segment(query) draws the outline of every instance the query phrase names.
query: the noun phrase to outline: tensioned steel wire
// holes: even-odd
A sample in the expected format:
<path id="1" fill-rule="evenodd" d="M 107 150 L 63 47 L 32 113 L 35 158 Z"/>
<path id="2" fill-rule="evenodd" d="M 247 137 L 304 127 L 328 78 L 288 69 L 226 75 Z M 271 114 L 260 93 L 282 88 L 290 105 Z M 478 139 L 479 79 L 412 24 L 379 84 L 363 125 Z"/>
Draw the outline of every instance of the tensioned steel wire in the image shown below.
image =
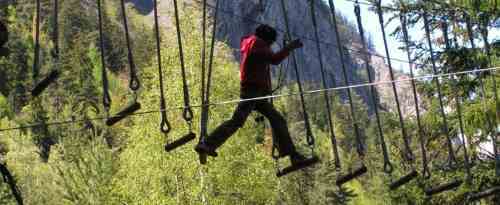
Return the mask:
<path id="1" fill-rule="evenodd" d="M 401 83 L 410 81 L 415 80 L 429 80 L 433 78 L 441 78 L 461 75 L 465 75 L 499 70 L 500 66 L 492 67 L 481 69 L 472 70 L 449 73 L 441 74 L 422 75 L 411 78 L 407 78 L 398 80 L 390 81 L 380 81 L 372 83 L 364 83 L 347 86 L 341 86 L 323 89 L 307 90 L 302 92 L 284 93 L 285 94 L 270 95 L 261 97 L 244 99 L 239 99 L 216 102 L 208 104 L 206 106 L 217 106 L 229 104 L 236 104 L 241 102 L 261 100 L 279 98 L 283 97 L 296 96 L 301 94 L 308 95 L 320 93 L 327 91 L 330 92 L 342 90 L 349 89 L 372 86 L 395 83 Z M 96 118 L 74 120 L 74 119 L 67 120 L 42 123 L 37 123 L 21 126 L 5 128 L 1 128 L 0 132 L 30 128 L 44 125 L 45 126 L 49 126 L 69 124 L 80 123 L 80 122 L 101 120 L 108 119 L 104 116 L 94 117 Z M 131 116 L 139 116 L 149 114 L 158 113 L 165 110 L 152 110 L 148 111 L 137 112 L 129 115 Z M 178 106 L 176 107 L 172 107 L 165 109 L 167 111 L 182 110 L 187 108 L 184 106 Z M 198 105 L 190 105 L 190 108 L 199 108 L 206 105 L 196 104 Z"/>

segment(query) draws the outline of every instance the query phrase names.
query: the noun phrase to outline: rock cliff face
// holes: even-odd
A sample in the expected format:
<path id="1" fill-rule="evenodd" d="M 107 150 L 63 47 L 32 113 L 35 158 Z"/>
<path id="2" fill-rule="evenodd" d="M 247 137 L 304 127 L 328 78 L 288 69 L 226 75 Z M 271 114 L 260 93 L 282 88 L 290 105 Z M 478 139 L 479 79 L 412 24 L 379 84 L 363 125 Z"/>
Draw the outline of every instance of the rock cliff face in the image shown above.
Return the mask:
<path id="1" fill-rule="evenodd" d="M 280 49 L 286 28 L 280 1 L 274 0 L 221 0 L 218 21 L 217 40 L 225 42 L 234 49 L 235 60 L 239 60 L 239 46 L 241 37 L 253 32 L 256 27 L 261 23 L 269 24 L 278 30 L 278 45 L 273 49 Z M 285 1 L 291 34 L 293 38 L 299 38 L 303 40 L 305 46 L 296 52 L 298 67 L 301 79 L 309 85 L 308 89 L 317 89 L 321 88 L 320 56 L 317 51 L 309 1 L 297 1 Z M 342 64 L 336 43 L 336 37 L 332 23 L 329 7 L 320 0 L 316 0 L 315 5 L 319 36 L 322 53 L 321 57 L 326 73 L 327 87 L 346 85 L 343 77 Z M 350 49 L 344 49 L 344 62 L 346 67 L 349 84 L 367 83 L 367 75 L 359 53 L 348 51 L 359 49 L 360 39 L 354 26 L 346 21 L 337 13 L 342 46 Z M 376 81 L 389 79 L 387 66 L 382 58 L 373 57 L 371 69 Z M 390 110 L 394 109 L 394 99 L 390 83 L 377 87 L 380 98 L 380 104 Z M 402 91 L 400 97 L 405 115 L 411 113 L 414 107 L 411 92 L 407 92 L 410 84 L 402 84 L 398 90 Z M 151 1 L 131 0 L 141 13 L 152 15 L 152 5 Z M 352 89 L 372 110 L 370 93 L 368 87 Z M 284 69 L 287 82 L 295 82 L 296 76 L 292 66 Z M 172 1 L 161 1 L 160 8 L 163 12 L 172 10 Z M 184 4 L 193 4 L 200 3 L 200 0 L 183 0 Z M 215 4 L 215 0 L 208 0 L 212 15 Z M 164 14 L 161 21 L 165 22 L 172 21 Z M 344 92 L 340 92 L 343 99 L 347 99 Z M 406 75 L 398 74 L 401 79 Z"/>

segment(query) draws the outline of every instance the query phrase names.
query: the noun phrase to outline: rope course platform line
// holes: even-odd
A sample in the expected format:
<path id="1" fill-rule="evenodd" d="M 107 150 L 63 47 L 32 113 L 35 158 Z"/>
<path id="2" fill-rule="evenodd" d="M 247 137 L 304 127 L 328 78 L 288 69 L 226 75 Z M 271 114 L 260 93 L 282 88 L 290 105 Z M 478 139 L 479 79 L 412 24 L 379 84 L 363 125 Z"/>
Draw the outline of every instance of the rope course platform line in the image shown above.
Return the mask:
<path id="1" fill-rule="evenodd" d="M 500 66 L 496 67 L 492 67 L 481 69 L 442 74 L 430 75 L 424 75 L 418 76 L 411 78 L 407 78 L 399 80 L 389 81 L 382 81 L 371 83 L 366 83 L 358 84 L 347 86 L 342 86 L 330 88 L 304 91 L 302 94 L 310 95 L 327 91 L 329 92 L 347 89 L 381 85 L 386 84 L 408 82 L 414 80 L 427 80 L 430 78 L 440 78 L 477 73 L 500 70 Z M 30 128 L 39 126 L 43 125 L 47 126 L 51 126 L 69 124 L 79 123 L 89 121 L 103 120 L 107 119 L 106 115 L 88 119 L 81 119 L 77 120 L 73 119 L 68 120 L 32 124 L 21 126 L 16 127 L 0 128 L 0 132 Z M 197 104 L 195 105 L 190 105 L 191 108 L 199 108 L 203 106 L 217 106 L 229 104 L 235 104 L 240 102 L 270 99 L 293 96 L 299 95 L 302 93 L 296 92 L 292 93 L 287 93 L 254 98 L 243 99 L 222 101 L 208 104 L 206 105 Z M 129 115 L 130 116 L 137 116 L 162 112 L 163 110 L 151 110 L 149 111 L 136 112 Z M 171 107 L 165 110 L 166 111 L 181 110 L 185 109 L 185 106 L 178 106 L 176 107 Z"/>

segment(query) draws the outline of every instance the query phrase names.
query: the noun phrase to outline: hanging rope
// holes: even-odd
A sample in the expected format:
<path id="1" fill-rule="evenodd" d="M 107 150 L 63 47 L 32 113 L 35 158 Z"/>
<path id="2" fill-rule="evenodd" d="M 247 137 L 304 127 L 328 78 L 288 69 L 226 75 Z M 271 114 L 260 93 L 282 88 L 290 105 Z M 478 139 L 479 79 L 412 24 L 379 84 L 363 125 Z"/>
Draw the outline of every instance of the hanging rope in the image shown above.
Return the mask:
<path id="1" fill-rule="evenodd" d="M 181 72 L 182 76 L 183 88 L 184 105 L 185 107 L 183 113 L 183 117 L 187 124 L 188 124 L 190 132 L 191 132 L 192 127 L 192 123 L 193 113 L 190 107 L 190 98 L 185 68 L 184 57 L 183 50 L 181 33 L 180 26 L 179 13 L 178 11 L 177 0 L 173 0 L 174 5 L 175 15 L 177 34 L 178 46 L 179 50 L 179 54 L 181 65 Z"/>
<path id="2" fill-rule="evenodd" d="M 448 168 L 455 168 L 458 163 L 455 156 L 452 143 L 451 138 L 449 134 L 448 124 L 446 116 L 444 109 L 444 105 L 442 97 L 441 88 L 441 84 L 438 78 L 433 78 L 436 85 L 437 89 L 440 108 L 440 112 L 442 119 L 443 123 L 443 127 L 442 134 L 446 135 L 448 151 Z M 433 74 L 436 75 L 438 74 L 435 57 L 433 49 L 430 31 L 430 23 L 428 18 L 428 14 L 424 9 L 423 15 L 425 32 L 430 54 L 430 59 L 432 64 Z"/>
<path id="3" fill-rule="evenodd" d="M 140 88 L 140 83 L 138 77 L 136 73 L 136 66 L 133 59 L 132 44 L 130 40 L 130 36 L 128 27 L 126 11 L 125 4 L 124 0 L 121 0 L 121 8 L 122 18 L 124 26 L 127 49 L 127 55 L 129 66 L 129 88 L 132 92 L 133 96 L 133 100 L 131 104 L 128 105 L 120 111 L 114 116 L 107 119 L 106 121 L 106 125 L 111 126 L 122 120 L 128 116 L 132 114 L 141 108 L 141 104 L 137 100 L 138 95 L 137 92 Z"/>
<path id="4" fill-rule="evenodd" d="M 124 0 L 121 0 L 121 6 L 123 23 L 125 31 L 126 40 L 127 48 L 127 56 L 129 64 L 129 88 L 133 91 L 134 95 L 134 100 L 136 100 L 137 96 L 136 90 L 137 91 L 140 87 L 140 83 L 136 73 L 136 67 L 134 61 L 132 50 L 132 43 L 131 45 L 129 30 L 127 20 L 125 4 Z"/>
<path id="5" fill-rule="evenodd" d="M 161 118 L 160 127 L 161 132 L 165 134 L 169 133 L 171 129 L 171 126 L 168 120 L 166 109 L 166 105 L 164 93 L 163 74 L 162 68 L 161 53 L 161 49 L 160 45 L 161 43 L 159 27 L 158 19 L 158 15 L 157 0 L 153 0 L 154 12 L 155 35 L 156 41 L 157 53 L 156 51 L 157 56 L 158 68 L 159 75 L 160 101 Z"/>
<path id="6" fill-rule="evenodd" d="M 466 171 L 466 181 L 469 185 L 472 184 L 472 176 L 469 159 L 467 144 L 468 140 L 467 140 L 465 135 L 463 121 L 461 104 L 462 98 L 459 91 L 459 82 L 453 77 L 452 76 L 451 81 L 453 86 L 456 90 L 455 91 L 456 95 L 455 96 L 456 106 L 459 123 L 459 126 L 462 143 L 462 146 L 464 150 L 464 164 Z M 448 24 L 446 20 L 447 19 L 443 19 L 442 25 L 442 29 L 446 47 L 445 52 L 450 50 L 451 49 L 451 45 L 448 34 Z"/>
<path id="7" fill-rule="evenodd" d="M 193 114 L 190 103 L 190 97 L 185 68 L 183 49 L 182 42 L 182 33 L 180 29 L 179 10 L 178 12 L 177 0 L 173 0 L 174 4 L 175 17 L 175 21 L 177 32 L 177 36 L 179 52 L 179 56 L 181 64 L 181 70 L 183 86 L 183 92 L 184 102 L 183 117 L 188 125 L 188 133 L 180 138 L 171 143 L 167 143 L 165 146 L 165 149 L 168 153 L 176 148 L 181 146 L 196 138 L 196 134 L 192 130 L 192 124 Z M 207 132 L 205 128 L 202 128 L 203 132 Z M 207 159 L 199 159 L 203 162 Z M 203 46 L 205 48 L 205 42 Z M 205 51 L 203 47 L 203 53 Z M 206 39 L 205 35 L 203 38 Z M 204 65 L 202 65 L 204 70 Z M 202 26 L 205 27 L 205 25 Z"/>
<path id="8" fill-rule="evenodd" d="M 206 9 L 207 4 L 206 0 L 203 0 L 203 6 L 202 27 L 202 42 L 201 63 L 201 101 L 202 107 L 201 111 L 200 128 L 200 134 L 199 143 L 203 143 L 206 137 L 208 131 L 207 130 L 207 124 L 208 114 L 207 107 L 203 105 L 207 104 L 205 103 L 206 97 L 205 99 L 206 90 L 205 86 L 206 86 L 205 80 L 206 74 L 206 27 L 207 11 L 207 7 Z"/>
<path id="9" fill-rule="evenodd" d="M 203 3 L 204 4 L 203 8 L 204 12 L 203 17 L 203 36 L 202 59 L 202 92 L 201 90 L 202 96 L 202 100 L 201 123 L 200 142 L 203 142 L 207 136 L 209 107 L 210 101 L 210 92 L 212 76 L 213 66 L 213 62 L 215 47 L 215 42 L 217 27 L 218 9 L 220 0 L 216 0 L 216 7 L 214 16 L 214 20 L 212 29 L 212 33 L 210 51 L 208 71 L 208 75 L 206 80 L 205 79 L 205 64 L 206 58 L 205 54 L 206 36 L 206 8 L 207 4 L 206 0 L 204 0 Z M 206 81 L 206 88 L 205 85 L 205 81 Z"/>
<path id="10" fill-rule="evenodd" d="M 209 120 L 208 115 L 210 100 L 210 95 L 212 80 L 213 69 L 213 65 L 215 49 L 215 41 L 217 32 L 217 28 L 218 20 L 217 22 L 218 17 L 219 5 L 221 0 L 217 0 L 216 4 L 216 8 L 214 16 L 214 20 L 212 28 L 212 33 L 210 49 L 210 53 L 208 71 L 207 82 L 205 100 L 206 106 L 207 104 L 206 109 L 207 109 L 205 113 L 207 116 L 206 121 L 207 125 Z"/>
<path id="11" fill-rule="evenodd" d="M 0 55 L 0 56 L 4 56 L 5 55 L 3 50 L 4 50 L 3 46 L 8 42 L 9 34 L 7 27 L 4 23 L 5 22 L 0 21 L 0 49 L 2 49 Z"/>
<path id="12" fill-rule="evenodd" d="M 354 105 L 351 92 L 351 89 L 346 89 L 347 94 L 349 103 L 351 120 L 355 135 L 356 142 L 357 152 L 362 161 L 365 155 L 365 148 L 360 133 L 357 119 Z M 344 55 L 341 44 L 340 43 L 340 38 L 337 26 L 336 20 L 332 23 L 334 23 L 334 27 L 336 35 L 337 45 L 339 56 L 341 60 L 341 64 L 344 82 L 346 86 L 350 86 L 350 83 L 348 79 L 347 71 L 344 60 Z M 333 16 L 335 15 L 334 13 Z"/>
<path id="13" fill-rule="evenodd" d="M 440 111 L 443 121 L 443 131 L 447 138 L 448 154 L 448 162 L 447 167 L 450 169 L 456 169 L 458 163 L 455 157 L 455 154 L 453 149 L 453 145 L 450 137 L 449 132 L 446 115 L 444 109 L 442 98 L 441 89 L 441 85 L 439 79 L 435 78 L 434 79 L 437 88 L 439 101 L 440 105 Z M 424 191 L 427 196 L 431 196 L 449 190 L 459 187 L 464 181 L 457 179 L 455 179 L 450 181 L 436 186 L 432 186 L 424 190 Z M 432 67 L 434 74 L 438 73 L 435 60 L 431 37 L 430 24 L 427 11 L 424 9 L 423 15 L 424 25 L 426 35 L 426 39 L 428 44 L 431 62 L 433 66 Z"/>
<path id="14" fill-rule="evenodd" d="M 346 89 L 347 94 L 349 103 L 350 111 L 351 122 L 354 130 L 356 143 L 356 150 L 358 155 L 361 162 L 361 166 L 346 174 L 347 175 L 342 175 L 337 178 L 336 181 L 337 186 L 341 186 L 345 183 L 349 181 L 362 175 L 367 172 L 367 168 L 364 164 L 365 148 L 360 133 L 354 105 L 351 93 L 351 89 Z M 334 31 L 335 31 L 338 53 L 340 58 L 344 82 L 346 86 L 351 86 L 348 79 L 346 66 L 345 64 L 343 48 L 341 45 L 340 33 L 339 33 L 333 1 L 329 1 L 330 11 L 332 18 Z M 332 74 L 332 79 L 335 83 L 335 78 Z"/>
<path id="15" fill-rule="evenodd" d="M 334 131 L 333 121 L 331 116 L 332 110 L 330 102 L 330 98 L 327 92 L 323 92 L 324 96 L 326 105 L 327 113 L 326 112 L 330 134 L 330 138 L 332 143 L 334 159 L 335 166 L 337 170 L 341 170 L 341 163 L 338 151 L 338 146 L 336 138 Z M 315 7 L 314 4 L 315 4 L 314 0 L 310 0 L 310 5 L 312 21 L 314 29 L 314 33 L 316 41 L 316 45 L 318 56 L 321 73 L 321 76 L 323 88 L 328 88 L 326 81 L 325 72 L 323 62 L 323 57 L 319 40 L 318 27 L 316 17 Z M 333 21 L 336 29 L 336 20 L 335 13 L 336 12 L 332 11 L 332 15 Z"/>
<path id="16" fill-rule="evenodd" d="M 39 37 L 40 27 L 40 11 L 41 9 L 40 0 L 36 0 L 36 7 L 35 33 L 35 37 L 34 54 L 34 58 L 32 72 L 32 77 L 34 84 L 37 81 L 39 73 L 39 65 L 40 45 L 40 41 Z"/>
<path id="17" fill-rule="evenodd" d="M 54 22 L 53 22 L 54 24 L 53 39 L 52 39 L 54 43 L 54 49 L 53 56 L 58 64 L 59 60 L 59 26 L 58 21 L 59 5 L 58 0 L 54 0 Z"/>
<path id="18" fill-rule="evenodd" d="M 478 79 L 480 91 L 479 89 L 479 96 L 482 102 L 481 102 L 483 113 L 489 129 L 487 133 L 489 135 L 494 135 L 495 131 L 495 126 L 491 120 L 488 109 L 486 92 L 484 83 L 483 79 L 483 75 L 480 75 L 476 74 L 476 79 Z M 473 26 L 471 22 L 470 15 L 469 17 L 468 13 L 464 12 L 465 23 L 466 23 L 467 34 L 469 38 L 469 41 L 471 45 L 471 49 L 476 52 L 476 46 L 474 41 Z M 479 67 L 475 67 L 472 69 L 479 69 Z M 473 60 L 477 60 L 476 56 Z M 495 81 L 494 77 L 493 75 L 494 83 Z"/>
<path id="19" fill-rule="evenodd" d="M 35 52 L 33 70 L 33 80 L 35 84 L 31 91 L 31 96 L 36 97 L 40 95 L 46 88 L 58 78 L 60 74 L 57 68 L 53 70 L 44 78 L 40 82 L 36 82 L 39 74 L 40 62 L 40 15 L 41 17 L 40 11 L 41 9 L 40 0 L 37 0 L 36 5 L 36 12 L 35 45 Z M 56 61 L 58 62 L 58 56 L 59 52 L 57 35 L 58 29 L 58 4 L 55 0 L 54 14 L 55 20 L 54 18 L 55 25 L 54 23 L 55 31 L 54 37 L 55 49 L 57 51 L 53 54 Z M 56 67 L 58 66 L 56 62 Z"/>
<path id="20" fill-rule="evenodd" d="M 413 67 L 411 55 L 410 46 L 409 36 L 407 28 L 407 23 L 406 10 L 400 13 L 400 17 L 401 27 L 403 32 L 403 36 L 405 44 L 405 48 L 407 55 L 409 63 L 410 75 L 411 81 L 415 107 L 416 113 L 418 133 L 419 137 L 420 147 L 422 154 L 422 174 L 426 180 L 431 177 L 431 173 L 428 166 L 428 162 L 426 150 L 426 141 L 424 137 L 425 135 L 422 125 L 420 113 L 420 110 L 418 96 L 416 89 L 416 83 L 414 79 Z"/>
<path id="21" fill-rule="evenodd" d="M 486 50 L 488 58 L 488 62 L 490 66 L 492 63 L 492 57 L 491 48 L 488 39 L 488 28 L 487 26 L 489 21 L 489 17 L 485 15 L 481 15 L 481 21 L 482 21 L 480 25 L 481 34 Z M 493 153 L 495 158 L 496 164 L 496 176 L 500 178 L 500 156 L 498 152 L 497 141 L 498 143 L 498 133 L 496 129 L 494 130 L 490 130 L 490 135 L 492 139 L 492 142 L 494 151 Z M 491 73 L 491 77 L 493 84 L 493 92 L 495 103 L 496 112 L 495 125 L 499 124 L 498 123 L 497 121 L 500 117 L 500 107 L 498 99 L 498 94 L 496 86 L 497 86 L 496 81 L 496 72 Z"/>
<path id="22" fill-rule="evenodd" d="M 109 88 L 106 68 L 104 43 L 103 26 L 103 20 L 101 4 L 101 0 L 97 0 L 98 14 L 99 33 L 101 61 L 101 67 L 102 65 L 101 72 L 102 84 L 103 92 L 103 96 L 102 100 L 106 115 L 106 118 L 109 117 L 109 112 L 111 105 L 111 98 L 109 92 Z"/>
<path id="23" fill-rule="evenodd" d="M 388 174 L 392 173 L 393 169 L 393 165 L 391 164 L 389 154 L 387 148 L 387 144 L 386 144 L 378 107 L 379 106 L 378 101 L 377 92 L 375 86 L 371 85 L 370 88 L 370 93 L 372 101 L 372 106 L 374 109 L 377 125 L 378 133 L 380 138 L 383 157 L 384 157 L 384 173 Z M 364 30 L 362 22 L 360 4 L 356 2 L 354 7 L 357 21 L 358 29 L 361 39 L 362 46 L 363 50 L 368 50 L 366 45 L 367 45 L 365 38 Z M 368 76 L 369 83 L 373 83 L 373 77 L 370 68 L 371 57 L 370 52 L 366 51 L 366 55 L 363 55 L 363 59 L 365 64 L 365 68 Z M 329 4 L 333 5 L 333 2 Z M 328 0 L 331 1 L 333 0 Z"/>
<path id="24" fill-rule="evenodd" d="M 312 132 L 308 114 L 304 97 L 303 90 L 302 82 L 300 77 L 300 73 L 298 69 L 298 63 L 296 58 L 295 53 L 292 53 L 292 59 L 294 70 L 296 75 L 296 79 L 298 86 L 298 87 L 300 94 L 300 98 L 305 125 L 306 137 L 307 142 L 310 147 L 312 152 L 314 151 L 314 143 L 315 143 L 313 134 Z M 292 38 L 289 26 L 288 16 L 286 6 L 284 0 L 281 0 L 281 3 L 282 11 L 285 23 L 286 30 L 285 37 L 287 41 L 291 41 Z"/>
<path id="25" fill-rule="evenodd" d="M 405 149 L 404 154 L 404 158 L 407 162 L 412 163 L 414 159 L 414 156 L 411 149 L 410 144 L 406 130 L 400 105 L 397 89 L 396 84 L 393 82 L 392 84 L 392 88 L 397 109 L 398 112 L 399 122 L 401 129 L 402 136 L 404 143 Z M 394 81 L 395 78 L 392 65 L 390 58 L 390 55 L 387 40 L 384 24 L 383 13 L 381 5 L 381 0 L 377 0 L 377 11 L 381 28 L 384 44 L 385 51 L 388 58 L 387 62 L 389 69 L 391 82 L 392 81 Z"/>

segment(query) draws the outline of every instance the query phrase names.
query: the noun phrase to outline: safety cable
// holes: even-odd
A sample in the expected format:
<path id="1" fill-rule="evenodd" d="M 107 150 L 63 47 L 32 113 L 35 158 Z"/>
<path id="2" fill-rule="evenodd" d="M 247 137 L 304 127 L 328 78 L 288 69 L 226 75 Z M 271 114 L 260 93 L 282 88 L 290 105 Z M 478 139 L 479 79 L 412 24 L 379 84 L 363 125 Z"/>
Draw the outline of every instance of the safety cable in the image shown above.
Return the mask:
<path id="1" fill-rule="evenodd" d="M 105 111 L 106 116 L 109 116 L 109 113 L 111 105 L 111 98 L 109 92 L 109 85 L 108 81 L 106 68 L 105 53 L 104 41 L 103 26 L 103 18 L 101 4 L 101 0 L 97 0 L 98 17 L 99 35 L 100 47 L 101 67 L 101 74 L 102 82 L 103 96 L 102 100 Z"/>
<path id="2" fill-rule="evenodd" d="M 164 94 L 163 73 L 162 69 L 161 52 L 161 45 L 160 47 L 161 42 L 160 35 L 158 19 L 158 11 L 157 0 L 153 0 L 154 16 L 155 37 L 156 39 L 156 50 L 159 76 L 160 102 L 161 117 L 160 128 L 161 132 L 165 133 L 166 134 L 170 132 L 171 128 L 170 122 L 168 120 L 167 112 L 165 111 L 166 109 L 166 102 Z"/>
<path id="3" fill-rule="evenodd" d="M 494 71 L 500 69 L 500 67 L 491 67 L 491 68 L 463 71 L 445 74 L 429 75 L 418 76 L 413 78 L 407 78 L 399 80 L 391 81 L 381 81 L 373 83 L 366 83 L 347 86 L 342 86 L 325 89 L 308 90 L 301 93 L 300 92 L 294 93 L 289 93 L 252 98 L 244 99 L 240 99 L 230 100 L 207 104 L 210 106 L 217 106 L 229 104 L 236 104 L 242 102 L 262 100 L 276 98 L 293 96 L 300 95 L 310 95 L 327 91 L 331 92 L 336 91 L 347 89 L 366 87 L 393 83 L 391 82 L 401 83 L 413 80 L 427 80 L 430 78 L 439 78 L 452 76 L 459 75 L 468 75 L 472 73 L 483 72 L 487 72 Z M 79 120 L 69 120 L 52 122 L 42 123 L 44 124 L 39 123 L 16 127 L 13 127 L 0 129 L 0 132 L 8 131 L 13 130 L 23 129 L 35 127 L 43 125 L 47 126 L 58 125 L 70 124 L 83 122 L 106 119 L 105 117 L 96 117 L 91 119 Z M 130 116 L 142 115 L 149 114 L 158 113 L 163 110 L 151 110 L 149 111 L 138 112 L 130 114 Z M 185 109 L 185 106 L 178 106 L 166 109 L 166 111 L 180 110 Z M 202 107 L 202 105 L 192 105 L 189 107 L 193 108 Z"/>
<path id="4" fill-rule="evenodd" d="M 127 20 L 125 4 L 124 0 L 121 0 L 121 8 L 122 14 L 123 24 L 125 31 L 126 40 L 127 48 L 127 56 L 129 64 L 129 88 L 133 91 L 134 95 L 134 100 L 136 100 L 137 96 L 137 91 L 140 87 L 140 82 L 136 73 L 136 65 L 135 65 L 133 56 L 132 51 L 132 46 L 131 44 L 129 30 Z"/>
<path id="5" fill-rule="evenodd" d="M 370 88 L 370 94 L 372 101 L 372 105 L 374 109 L 377 125 L 378 132 L 380 140 L 382 152 L 384 159 L 384 172 L 388 174 L 392 173 L 393 169 L 393 165 L 391 163 L 390 158 L 385 140 L 384 131 L 383 133 L 381 118 L 380 120 L 379 107 L 377 93 L 375 86 L 371 85 Z M 364 36 L 364 28 L 362 22 L 361 10 L 359 4 L 355 4 L 354 9 L 356 16 L 357 23 L 358 27 L 358 31 L 361 37 L 362 47 L 365 50 L 367 50 L 367 45 Z M 363 55 L 363 60 L 365 65 L 365 69 L 367 73 L 369 83 L 373 83 L 373 77 L 371 73 L 370 68 L 371 56 Z M 331 1 L 333 0 L 328 0 Z"/>
<path id="6" fill-rule="evenodd" d="M 180 25 L 179 13 L 178 9 L 177 0 L 173 0 L 174 6 L 175 19 L 176 23 L 175 24 L 177 32 L 178 47 L 179 51 L 179 56 L 181 64 L 181 69 L 183 88 L 183 95 L 185 108 L 183 112 L 183 117 L 187 124 L 188 124 L 190 133 L 192 129 L 192 125 L 193 113 L 191 109 L 190 102 L 190 98 L 189 91 L 186 74 L 185 68 L 184 57 L 182 42 L 181 30 Z"/>
<path id="7" fill-rule="evenodd" d="M 305 100 L 304 95 L 301 78 L 300 77 L 300 73 L 298 69 L 298 64 L 295 53 L 291 54 L 294 70 L 296 75 L 296 79 L 298 87 L 300 94 L 300 98 L 303 115 L 305 125 L 306 135 L 307 142 L 311 149 L 314 149 L 314 137 L 312 132 L 308 114 Z M 281 5 L 283 16 L 285 23 L 286 32 L 285 39 L 290 42 L 292 41 L 292 35 L 290 31 L 289 24 L 288 16 L 285 1 L 281 0 Z M 315 150 L 311 150 L 312 152 Z"/>
<path id="8" fill-rule="evenodd" d="M 412 89 L 415 107 L 416 113 L 418 134 L 419 136 L 420 147 L 422 155 L 422 174 L 425 179 L 429 179 L 431 177 L 431 173 L 428 166 L 428 162 L 426 150 L 426 144 L 424 136 L 425 136 L 421 120 L 419 103 L 415 80 L 411 80 Z M 414 79 L 413 67 L 410 48 L 410 43 L 409 36 L 407 28 L 407 20 L 406 13 L 400 13 L 400 21 L 404 39 L 405 45 L 405 49 L 408 57 L 410 74 L 410 78 Z"/>
<path id="9" fill-rule="evenodd" d="M 453 146 L 449 132 L 448 124 L 446 115 L 444 109 L 444 105 L 442 97 L 441 88 L 441 84 L 438 78 L 433 78 L 437 88 L 440 110 L 440 112 L 443 122 L 442 131 L 446 136 L 448 151 L 448 168 L 455 168 L 458 163 L 454 153 Z M 423 17 L 424 21 L 424 25 L 426 36 L 428 47 L 429 45 L 430 59 L 432 64 L 433 74 L 436 75 L 438 74 L 434 52 L 432 44 L 430 29 L 428 15 L 424 9 Z"/>
<path id="10" fill-rule="evenodd" d="M 466 181 L 469 185 L 472 184 L 473 177 L 471 171 L 470 162 L 467 145 L 468 141 L 466 138 L 462 114 L 462 110 L 461 105 L 462 97 L 459 91 L 459 81 L 457 81 L 453 76 L 451 79 L 452 90 L 455 90 L 456 93 L 455 98 L 456 103 L 456 107 L 459 123 L 459 127 L 462 143 L 462 147 L 464 150 L 464 166 L 466 170 Z M 451 49 L 451 45 L 448 34 L 448 23 L 446 19 L 443 19 L 442 26 L 442 30 L 445 42 L 445 52 L 450 50 Z"/>

